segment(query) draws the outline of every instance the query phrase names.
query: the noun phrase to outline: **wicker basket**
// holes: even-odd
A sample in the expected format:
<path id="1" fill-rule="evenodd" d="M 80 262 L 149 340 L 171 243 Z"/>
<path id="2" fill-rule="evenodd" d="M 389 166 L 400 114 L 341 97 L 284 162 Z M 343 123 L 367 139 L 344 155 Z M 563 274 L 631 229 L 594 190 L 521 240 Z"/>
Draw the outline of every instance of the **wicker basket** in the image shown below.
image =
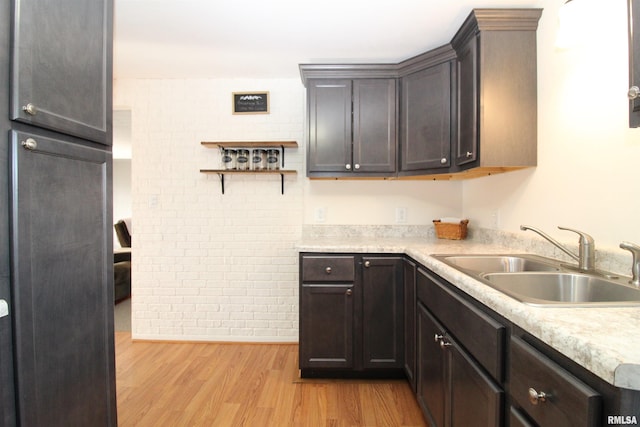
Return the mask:
<path id="1" fill-rule="evenodd" d="M 469 220 L 466 219 L 459 222 L 461 223 L 444 223 L 439 220 L 433 220 L 433 221 L 437 236 L 439 239 L 462 240 L 466 238 L 467 234 L 467 225 Z"/>

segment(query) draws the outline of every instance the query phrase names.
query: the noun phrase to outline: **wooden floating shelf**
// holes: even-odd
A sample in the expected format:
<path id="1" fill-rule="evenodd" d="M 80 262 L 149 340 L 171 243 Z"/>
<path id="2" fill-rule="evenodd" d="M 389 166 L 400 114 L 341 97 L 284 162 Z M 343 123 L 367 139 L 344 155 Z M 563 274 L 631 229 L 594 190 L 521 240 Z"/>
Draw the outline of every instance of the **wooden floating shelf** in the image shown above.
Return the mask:
<path id="1" fill-rule="evenodd" d="M 201 142 L 202 145 L 208 148 L 213 148 L 217 147 L 224 148 L 238 147 L 255 148 L 273 147 L 294 148 L 298 147 L 297 141 L 228 141 L 226 142 Z"/>
<path id="2" fill-rule="evenodd" d="M 204 141 L 200 144 L 207 148 L 218 148 L 221 150 L 225 148 L 262 148 L 279 147 L 282 149 L 281 154 L 281 165 L 284 166 L 284 156 L 285 148 L 298 148 L 297 141 L 216 141 L 214 142 Z M 222 194 L 224 194 L 224 175 L 243 174 L 276 174 L 281 176 L 281 194 L 284 194 L 284 175 L 293 175 L 297 174 L 297 170 L 292 170 L 278 169 L 274 170 L 270 169 L 252 170 L 216 169 L 201 169 L 200 172 L 208 174 L 218 174 L 220 178 Z"/>

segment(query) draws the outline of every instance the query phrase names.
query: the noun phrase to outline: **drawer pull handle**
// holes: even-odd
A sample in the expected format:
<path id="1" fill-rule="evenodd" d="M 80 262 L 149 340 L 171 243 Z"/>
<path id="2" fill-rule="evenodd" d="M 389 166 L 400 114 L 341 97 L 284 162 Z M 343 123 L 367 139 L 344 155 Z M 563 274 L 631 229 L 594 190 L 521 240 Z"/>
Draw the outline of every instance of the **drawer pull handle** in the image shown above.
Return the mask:
<path id="1" fill-rule="evenodd" d="M 549 395 L 544 392 L 539 392 L 537 391 L 533 388 L 529 388 L 528 392 L 529 398 L 530 403 L 533 405 L 538 405 L 539 402 L 546 402 L 547 398 L 551 396 Z"/>
<path id="2" fill-rule="evenodd" d="M 331 267 L 326 267 L 325 270 L 326 274 L 331 274 L 332 270 Z"/>

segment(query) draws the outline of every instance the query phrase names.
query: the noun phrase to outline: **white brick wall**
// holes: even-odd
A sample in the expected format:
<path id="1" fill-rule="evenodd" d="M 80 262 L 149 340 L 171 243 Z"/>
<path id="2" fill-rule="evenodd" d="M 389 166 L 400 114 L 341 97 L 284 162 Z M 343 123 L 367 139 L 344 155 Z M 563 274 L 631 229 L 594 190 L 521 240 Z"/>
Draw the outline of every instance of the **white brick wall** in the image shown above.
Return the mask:
<path id="1" fill-rule="evenodd" d="M 132 163 L 134 236 L 133 241 L 133 264 L 132 335 L 139 339 L 250 341 L 297 341 L 298 270 L 295 243 L 300 239 L 303 213 L 304 89 L 298 79 L 266 80 L 131 80 L 116 82 L 115 103 L 132 109 L 133 158 Z M 286 149 L 285 168 L 298 170 L 298 176 L 285 176 L 285 195 L 280 195 L 280 179 L 278 175 L 225 176 L 225 195 L 221 194 L 220 177 L 199 173 L 200 168 L 220 168 L 220 155 L 218 150 L 201 147 L 200 142 L 219 140 L 296 140 L 301 146 L 297 149 Z M 270 90 L 270 115 L 231 115 L 231 92 Z"/>

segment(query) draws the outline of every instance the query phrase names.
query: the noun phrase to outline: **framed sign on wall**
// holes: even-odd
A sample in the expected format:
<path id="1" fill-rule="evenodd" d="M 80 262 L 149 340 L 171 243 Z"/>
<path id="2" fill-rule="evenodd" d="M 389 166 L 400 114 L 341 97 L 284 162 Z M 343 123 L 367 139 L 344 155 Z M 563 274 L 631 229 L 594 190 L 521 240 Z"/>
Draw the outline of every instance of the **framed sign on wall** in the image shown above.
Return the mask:
<path id="1" fill-rule="evenodd" d="M 265 92 L 232 92 L 232 114 L 269 114 L 269 91 Z"/>

